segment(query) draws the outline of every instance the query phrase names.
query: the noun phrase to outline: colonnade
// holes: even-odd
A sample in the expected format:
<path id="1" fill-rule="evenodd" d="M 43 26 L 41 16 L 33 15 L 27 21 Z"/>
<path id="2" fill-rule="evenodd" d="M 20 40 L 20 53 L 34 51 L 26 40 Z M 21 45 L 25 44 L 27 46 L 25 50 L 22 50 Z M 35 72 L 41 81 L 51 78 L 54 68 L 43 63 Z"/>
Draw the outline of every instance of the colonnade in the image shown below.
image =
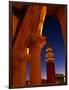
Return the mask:
<path id="1" fill-rule="evenodd" d="M 42 35 L 42 31 L 43 27 L 44 19 L 46 15 L 46 13 L 47 7 L 45 6 L 40 6 L 36 5 L 36 7 L 31 5 L 32 6 L 29 6 L 25 17 L 23 22 L 22 23 L 19 34 L 16 40 L 16 42 L 13 48 L 13 66 L 12 73 L 13 71 L 12 76 L 12 87 L 22 87 L 26 85 L 26 80 L 27 82 L 26 78 L 27 74 L 26 70 L 27 72 L 27 64 L 29 60 L 30 63 L 30 85 L 40 85 L 41 83 L 41 68 L 40 57 L 41 49 L 46 42 L 46 38 L 43 36 Z M 29 48 L 29 52 L 31 53 L 28 53 L 27 48 Z M 33 15 L 32 13 L 33 11 Z"/>

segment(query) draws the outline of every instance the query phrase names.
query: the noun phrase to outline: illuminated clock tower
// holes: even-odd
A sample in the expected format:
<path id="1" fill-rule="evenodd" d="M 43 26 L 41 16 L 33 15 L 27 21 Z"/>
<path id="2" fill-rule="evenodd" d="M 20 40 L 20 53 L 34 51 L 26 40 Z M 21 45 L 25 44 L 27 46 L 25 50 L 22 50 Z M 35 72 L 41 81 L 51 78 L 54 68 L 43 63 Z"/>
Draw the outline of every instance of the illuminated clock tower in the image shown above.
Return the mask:
<path id="1" fill-rule="evenodd" d="M 52 48 L 51 47 L 50 43 L 49 42 L 46 46 L 46 60 L 47 72 L 47 83 L 56 83 L 55 68 L 54 63 L 54 53 Z"/>

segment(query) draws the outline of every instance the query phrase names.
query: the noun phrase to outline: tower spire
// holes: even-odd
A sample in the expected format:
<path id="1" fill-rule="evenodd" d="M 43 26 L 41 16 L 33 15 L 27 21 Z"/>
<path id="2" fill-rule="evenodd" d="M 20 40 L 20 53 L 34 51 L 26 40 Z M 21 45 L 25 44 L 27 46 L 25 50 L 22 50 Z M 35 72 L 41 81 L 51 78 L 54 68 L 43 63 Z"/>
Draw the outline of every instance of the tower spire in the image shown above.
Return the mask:
<path id="1" fill-rule="evenodd" d="M 47 72 L 47 82 L 50 83 L 56 83 L 55 68 L 54 63 L 54 53 L 50 43 L 49 41 L 46 46 L 46 60 Z"/>

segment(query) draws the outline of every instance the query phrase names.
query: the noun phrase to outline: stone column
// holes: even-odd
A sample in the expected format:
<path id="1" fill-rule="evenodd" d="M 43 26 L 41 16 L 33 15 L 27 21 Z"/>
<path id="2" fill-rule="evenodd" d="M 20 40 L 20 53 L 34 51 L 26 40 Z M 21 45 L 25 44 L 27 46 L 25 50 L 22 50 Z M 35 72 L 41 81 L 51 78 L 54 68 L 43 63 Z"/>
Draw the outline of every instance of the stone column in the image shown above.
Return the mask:
<path id="1" fill-rule="evenodd" d="M 24 52 L 24 48 L 26 45 L 27 39 L 30 34 L 30 33 L 34 33 L 38 31 L 37 27 L 38 29 L 38 23 L 40 22 L 39 18 L 40 16 L 41 10 L 43 6 L 38 5 L 37 4 L 35 8 L 35 5 L 31 6 L 33 5 L 29 6 L 28 5 L 28 9 L 25 16 L 21 25 L 20 30 L 16 39 L 15 46 L 14 44 L 13 51 L 13 62 L 15 62 L 11 65 L 14 65 L 13 70 L 14 74 L 12 75 L 13 77 L 12 76 L 13 79 L 12 84 L 13 82 L 12 86 L 15 87 L 20 87 L 25 86 L 26 78 L 26 66 L 27 62 L 25 62 L 25 58 L 22 58 L 20 57 L 22 52 Z M 41 23 L 39 26 L 39 30 L 41 25 Z M 36 45 L 37 46 L 35 42 L 34 41 L 34 45 Z M 36 41 L 38 41 L 37 39 Z M 32 48 L 32 45 L 31 46 Z M 32 50 L 31 51 L 32 53 Z M 32 56 L 33 58 L 33 55 Z"/>
<path id="2" fill-rule="evenodd" d="M 33 85 L 41 85 L 41 62 L 40 58 L 41 50 L 42 46 L 44 45 L 46 40 L 45 41 L 45 37 L 36 35 L 35 34 L 32 36 L 31 37 L 29 45 L 30 43 L 30 50 L 31 58 L 30 71 L 30 84 Z"/>
<path id="3" fill-rule="evenodd" d="M 41 83 L 41 66 L 40 57 L 40 53 L 41 49 L 38 47 L 31 49 L 30 53 L 31 51 L 31 62 L 30 66 L 31 64 L 30 69 L 31 69 L 30 72 L 30 84 L 33 85 L 40 85 Z"/>
<path id="4" fill-rule="evenodd" d="M 14 58 L 13 64 L 14 66 L 13 66 L 13 81 L 12 81 L 13 83 L 12 83 L 12 87 L 22 87 L 26 85 L 26 71 L 27 71 L 27 59 L 29 58 L 27 57 L 27 50 L 25 49 L 23 52 L 20 53 L 20 55 L 19 54 L 17 55 L 16 53 L 16 56 L 13 56 Z M 19 56 L 18 56 L 19 55 Z"/>
<path id="5" fill-rule="evenodd" d="M 18 66 L 14 68 L 13 79 L 13 87 L 22 87 L 26 85 L 26 68 L 27 62 L 25 61 L 21 61 L 19 65 Z"/>
<path id="6" fill-rule="evenodd" d="M 46 14 L 47 7 L 43 6 L 41 10 L 41 12 L 38 25 L 37 30 L 37 32 L 35 33 L 32 32 L 30 38 L 29 46 L 30 46 L 31 59 L 31 63 L 30 70 L 31 68 L 30 73 L 30 84 L 33 85 L 41 85 L 41 62 L 40 58 L 41 50 L 43 46 L 46 42 L 44 35 L 43 37 L 42 34 L 43 25 Z"/>

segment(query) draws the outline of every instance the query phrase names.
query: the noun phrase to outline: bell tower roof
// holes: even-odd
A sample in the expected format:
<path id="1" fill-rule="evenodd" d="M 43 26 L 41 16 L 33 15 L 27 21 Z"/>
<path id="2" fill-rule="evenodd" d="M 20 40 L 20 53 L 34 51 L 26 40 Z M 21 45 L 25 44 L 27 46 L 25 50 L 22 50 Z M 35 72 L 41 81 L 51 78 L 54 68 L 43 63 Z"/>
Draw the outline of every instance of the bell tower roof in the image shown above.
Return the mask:
<path id="1" fill-rule="evenodd" d="M 46 48 L 51 48 L 51 45 L 49 41 L 46 46 Z"/>
<path id="2" fill-rule="evenodd" d="M 51 45 L 49 41 L 46 45 L 46 53 L 49 52 L 53 52 L 52 46 Z"/>

